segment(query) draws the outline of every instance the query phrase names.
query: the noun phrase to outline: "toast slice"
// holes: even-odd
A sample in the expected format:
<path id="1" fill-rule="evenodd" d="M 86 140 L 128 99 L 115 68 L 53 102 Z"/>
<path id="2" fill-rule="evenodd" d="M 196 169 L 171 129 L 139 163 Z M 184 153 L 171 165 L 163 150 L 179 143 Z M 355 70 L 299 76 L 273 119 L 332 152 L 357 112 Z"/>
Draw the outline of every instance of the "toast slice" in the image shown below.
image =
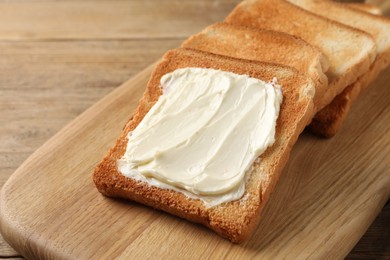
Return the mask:
<path id="1" fill-rule="evenodd" d="M 315 117 L 310 127 L 314 132 L 320 134 L 325 137 L 331 137 L 337 133 L 346 117 L 355 99 L 359 96 L 360 92 L 370 85 L 371 82 L 376 78 L 378 74 L 388 66 L 390 62 L 390 19 L 351 8 L 345 4 L 321 0 L 317 1 L 305 0 L 287 0 L 307 10 L 330 19 L 337 21 L 352 27 L 357 28 L 372 35 L 377 47 L 377 56 L 369 71 L 362 75 L 356 82 L 349 86 L 341 93 L 327 106 L 320 111 Z"/>
<path id="2" fill-rule="evenodd" d="M 309 126 L 309 129 L 317 135 L 327 138 L 332 137 L 337 134 L 346 118 L 353 103 L 358 97 L 362 90 L 363 90 L 371 83 L 372 83 L 379 74 L 383 69 L 382 62 L 376 62 L 369 68 L 371 69 L 358 79 L 354 84 L 347 86 L 343 92 L 337 96 L 335 98 L 330 104 L 323 109 L 317 112 Z"/>
<path id="3" fill-rule="evenodd" d="M 309 76 L 313 80 L 316 85 L 316 93 L 314 99 L 315 106 L 322 97 L 327 89 L 328 83 L 327 77 L 324 73 L 329 67 L 327 58 L 317 49 L 298 38 L 288 34 L 274 31 L 253 29 L 249 27 L 235 25 L 224 23 L 216 23 L 206 28 L 199 33 L 190 37 L 182 43 L 182 47 L 199 50 L 211 53 L 242 59 L 266 62 L 274 63 L 292 67 L 296 69 L 300 72 Z"/>
<path id="4" fill-rule="evenodd" d="M 329 81 L 328 89 L 317 106 L 317 110 L 322 109 L 332 101 L 334 97 L 342 92 L 345 87 L 353 83 L 363 74 L 367 71 L 375 59 L 376 55 L 376 46 L 371 36 L 364 32 L 325 18 L 318 16 L 284 0 L 247 0 L 240 3 L 228 16 L 225 21 L 232 24 L 248 26 L 255 28 L 279 31 L 297 36 L 316 47 L 328 57 L 330 66 L 327 74 Z"/>
<path id="5" fill-rule="evenodd" d="M 260 218 L 260 213 L 275 185 L 283 168 L 287 161 L 292 147 L 308 122 L 313 114 L 313 98 L 315 87 L 311 79 L 300 74 L 294 69 L 278 65 L 241 60 L 187 49 L 176 49 L 166 53 L 161 61 L 155 68 L 147 85 L 146 91 L 133 115 L 115 144 L 95 170 L 93 174 L 93 179 L 98 190 L 106 196 L 123 198 L 135 201 L 209 227 L 217 233 L 233 242 L 241 242 L 253 232 Z M 117 160 L 121 158 L 126 149 L 128 133 L 135 129 L 161 95 L 160 79 L 164 75 L 177 69 L 186 67 L 209 68 L 247 75 L 270 82 L 275 76 L 282 87 L 283 99 L 276 127 L 275 143 L 265 151 L 255 163 L 246 183 L 244 196 L 238 200 L 207 208 L 202 201 L 190 198 L 177 191 L 159 188 L 140 181 L 125 177 L 118 172 Z"/>

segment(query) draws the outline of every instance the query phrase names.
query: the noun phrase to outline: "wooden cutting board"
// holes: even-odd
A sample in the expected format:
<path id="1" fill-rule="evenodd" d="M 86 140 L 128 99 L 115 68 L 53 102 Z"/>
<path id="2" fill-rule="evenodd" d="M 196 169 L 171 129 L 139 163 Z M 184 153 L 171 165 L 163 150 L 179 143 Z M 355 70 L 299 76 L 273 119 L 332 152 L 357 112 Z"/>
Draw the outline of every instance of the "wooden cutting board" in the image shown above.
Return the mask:
<path id="1" fill-rule="evenodd" d="M 149 67 L 90 108 L 52 138 L 32 155 L 11 177 L 2 189 L 0 199 L 1 220 L 0 229 L 6 241 L 28 258 L 64 258 L 81 259 L 122 258 L 126 259 L 143 258 L 187 259 L 196 258 L 267 258 L 271 259 L 290 258 L 342 258 L 348 253 L 363 234 L 390 196 L 390 69 L 384 72 L 371 88 L 365 92 L 353 108 L 350 115 L 341 132 L 330 140 L 320 139 L 304 132 L 293 150 L 290 160 L 263 214 L 262 221 L 251 238 L 241 245 L 232 244 L 203 227 L 135 203 L 105 198 L 94 187 L 91 176 L 94 167 L 113 144 L 125 123 L 131 115 L 144 89 L 152 68 Z"/>

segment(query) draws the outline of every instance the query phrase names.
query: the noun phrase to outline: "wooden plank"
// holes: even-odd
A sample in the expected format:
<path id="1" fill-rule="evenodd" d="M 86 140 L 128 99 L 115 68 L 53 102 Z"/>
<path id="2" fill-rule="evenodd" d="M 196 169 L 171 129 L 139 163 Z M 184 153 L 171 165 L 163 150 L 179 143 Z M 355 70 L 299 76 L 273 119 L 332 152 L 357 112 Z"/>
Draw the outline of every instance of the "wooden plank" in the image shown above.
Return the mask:
<path id="1" fill-rule="evenodd" d="M 106 41 L 96 42 L 92 41 L 38 42 L 0 42 L 0 126 L 0 179 L 0 188 L 17 167 L 33 152 L 54 134 L 86 109 L 112 90 L 155 60 L 162 56 L 165 51 L 179 45 L 182 39 L 175 39 L 171 40 L 162 40 Z"/>
<path id="2" fill-rule="evenodd" d="M 368 227 L 390 196 L 390 177 L 388 173 L 390 157 L 390 108 L 387 103 L 390 97 L 389 78 L 389 69 L 382 75 L 354 106 L 348 119 L 342 130 L 335 138 L 328 140 L 319 139 L 306 133 L 302 135 L 292 153 L 290 161 L 265 210 L 262 220 L 253 237 L 241 245 L 231 244 L 204 228 L 137 204 L 108 199 L 98 194 L 91 181 L 92 169 L 113 143 L 142 93 L 149 74 L 149 69 L 123 85 L 84 113 L 34 153 L 12 176 L 1 192 L 1 229 L 8 242 L 29 258 L 39 257 L 84 258 L 118 257 L 129 259 L 138 257 L 187 258 L 217 257 L 232 258 L 341 258 L 346 256 Z"/>
<path id="3" fill-rule="evenodd" d="M 100 96 L 96 95 L 96 99 L 92 101 L 93 93 L 102 91 L 101 97 L 113 87 L 126 79 L 124 75 L 132 75 L 138 70 L 159 56 L 154 56 L 152 45 L 148 45 L 148 51 L 135 47 L 136 43 L 127 47 L 136 49 L 147 56 L 146 52 L 151 52 L 154 58 L 144 61 L 141 54 L 138 61 L 137 52 L 134 52 L 135 58 L 130 57 L 128 61 L 113 49 L 111 54 L 100 56 L 101 52 L 105 54 L 110 44 L 117 46 L 116 41 L 109 41 L 106 47 L 97 48 L 93 46 L 86 46 L 78 51 L 77 47 L 69 48 L 72 44 L 71 42 L 40 42 L 33 47 L 31 42 L 17 46 L 13 49 L 9 49 L 6 44 L 0 46 L 0 97 L 4 96 L 8 97 L 0 101 L 0 105 L 18 96 L 18 105 L 8 102 L 8 107 L 0 110 L 0 120 L 11 114 L 16 117 L 9 116 L 0 123 L 6 130 L 0 129 L 0 145 L 3 144 L 0 154 L 0 182 L 1 186 L 21 162 L 48 138 L 87 107 L 86 103 L 96 101 Z M 58 89 L 66 86 L 68 91 L 75 91 L 76 86 L 83 89 L 77 93 L 91 99 L 86 101 L 78 99 L 82 104 L 63 102 L 57 95 L 55 104 L 48 105 L 46 100 L 35 92 L 42 91 L 47 92 L 54 91 L 65 99 L 71 100 L 72 95 Z M 0 3 L 9 4 L 33 4 L 44 5 L 57 2 L 66 3 L 73 2 L 73 6 L 77 7 L 75 3 L 80 2 L 73 0 L 62 0 L 58 1 L 46 0 L 20 0 L 12 1 L 2 0 Z M 87 75 L 97 72 L 96 81 L 107 83 L 110 87 L 106 88 L 102 86 L 97 88 L 84 87 L 93 83 L 94 78 Z M 123 80 L 100 77 L 105 72 L 104 67 L 112 73 Z M 42 27 L 35 28 L 31 26 L 26 34 L 35 36 L 35 30 Z M 150 41 L 140 41 L 140 46 L 144 46 L 157 39 L 149 37 Z M 65 51 L 58 53 L 55 49 L 64 44 Z M 31 111 L 36 121 L 32 122 L 27 116 Z M 45 55 L 45 43 L 48 47 L 49 55 Z M 16 13 L 15 18 L 20 19 L 20 14 Z M 108 3 L 113 1 L 102 0 L 98 1 Z M 77 69 L 83 72 L 79 74 L 75 73 Z M 27 89 L 31 89 L 29 93 L 23 94 Z M 140 4 L 144 0 L 135 0 Z M 65 71 L 65 75 L 61 76 L 61 71 Z M 19 91 L 7 91 L 12 88 Z M 46 120 L 59 116 L 55 120 Z M 110 63 L 115 68 L 110 70 Z M 80 62 L 84 65 L 73 65 Z M 81 94 L 85 91 L 92 94 Z M 82 83 L 83 77 L 87 82 Z M 58 76 L 62 80 L 55 80 Z M 7 256 L 0 253 L 0 257 Z M 97 52 L 92 51 L 85 55 L 91 49 Z M 67 113 L 61 114 L 64 109 Z M 44 18 L 43 23 L 48 22 Z M 70 105 L 76 108 L 70 109 Z M 42 10 L 38 8 L 31 10 Z M 26 37 L 26 39 L 37 39 Z M 209 8 L 206 2 L 205 7 Z M 76 45 L 81 43 L 76 41 Z M 34 49 L 34 53 L 29 52 Z M 115 64 L 117 60 L 120 64 Z M 98 63 L 108 63 L 103 65 Z M 68 87 L 74 84 L 74 87 Z"/>
<path id="4" fill-rule="evenodd" d="M 351 252 L 346 259 L 349 260 L 355 260 L 362 259 L 360 260 L 373 259 L 390 259 L 390 224 L 389 226 L 390 218 L 390 202 L 388 202 L 372 225 L 370 227 L 366 233 L 354 248 Z"/>
<path id="5" fill-rule="evenodd" d="M 48 139 L 69 122 L 102 97 L 139 71 L 161 56 L 168 49 L 178 46 L 183 39 L 161 40 L 102 41 L 25 42 L 0 42 L 0 126 L 0 179 L 0 188 L 9 177 L 24 160 Z M 20 256 L 0 236 L 0 257 L 15 257 Z"/>
<path id="6" fill-rule="evenodd" d="M 165 50 L 179 45 L 181 39 L 176 40 L 130 41 L 76 42 L 0 42 L 0 126 L 0 185 L 2 186 L 8 178 L 26 158 L 67 123 L 122 82 L 134 74 L 153 60 L 161 56 Z M 3 242 L 5 251 L 0 250 L 0 256 L 8 257 L 8 252 L 15 252 Z M 371 247 L 380 251 L 377 243 L 377 247 Z M 376 241 L 373 237 L 371 241 Z"/>
<path id="7" fill-rule="evenodd" d="M 26 41 L 15 42 L 0 41 L 0 64 L 3 68 L 0 72 L 3 77 L 8 75 L 2 70 L 6 69 L 8 73 L 13 71 L 17 74 L 16 66 L 22 66 L 34 68 L 37 63 L 44 67 L 46 63 L 62 63 L 71 65 L 76 64 L 96 64 L 103 65 L 103 64 L 116 66 L 115 64 L 120 65 L 124 63 L 132 66 L 127 67 L 133 74 L 140 71 L 163 54 L 166 50 L 178 47 L 185 38 L 177 38 L 173 39 L 147 39 L 100 41 Z M 37 72 L 40 69 L 36 68 Z"/>
<path id="8" fill-rule="evenodd" d="M 34 40 L 83 39 L 115 39 L 156 38 L 167 38 L 186 37 L 217 21 L 222 21 L 239 1 L 235 0 L 225 1 L 194 1 L 164 0 L 157 3 L 153 1 L 65 1 L 36 3 L 32 2 L 0 2 L 0 39 L 7 40 L 19 40 L 30 39 Z"/>

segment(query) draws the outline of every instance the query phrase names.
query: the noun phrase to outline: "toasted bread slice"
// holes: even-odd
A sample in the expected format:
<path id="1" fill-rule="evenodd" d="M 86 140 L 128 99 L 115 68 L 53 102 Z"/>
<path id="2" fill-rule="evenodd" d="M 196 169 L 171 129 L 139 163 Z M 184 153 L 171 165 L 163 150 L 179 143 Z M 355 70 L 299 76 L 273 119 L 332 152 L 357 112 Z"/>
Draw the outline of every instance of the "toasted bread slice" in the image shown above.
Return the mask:
<path id="1" fill-rule="evenodd" d="M 340 94 L 327 106 L 323 109 L 317 112 L 309 126 L 310 130 L 316 134 L 326 138 L 330 138 L 337 134 L 346 118 L 351 107 L 353 103 L 358 97 L 361 91 L 374 81 L 378 75 L 383 69 L 382 62 L 378 62 L 374 62 L 369 71 L 359 78 L 354 84 L 350 85 Z"/>
<path id="2" fill-rule="evenodd" d="M 371 34 L 377 46 L 377 56 L 369 71 L 363 75 L 353 84 L 349 86 L 341 93 L 327 106 L 320 111 L 313 120 L 311 128 L 315 133 L 319 133 L 325 137 L 330 137 L 336 134 L 346 117 L 354 101 L 362 90 L 366 88 L 377 76 L 381 71 L 389 65 L 390 61 L 390 19 L 380 16 L 371 14 L 351 8 L 345 4 L 328 1 L 294 0 L 287 0 L 303 8 L 325 17 L 359 29 Z"/>
<path id="3" fill-rule="evenodd" d="M 166 53 L 161 61 L 154 70 L 148 83 L 146 91 L 139 104 L 134 114 L 126 125 L 115 145 L 96 168 L 93 175 L 93 179 L 99 191 L 106 196 L 130 199 L 170 213 L 194 222 L 200 223 L 210 228 L 222 236 L 234 242 L 241 242 L 253 232 L 260 218 L 260 213 L 275 185 L 283 168 L 287 161 L 292 147 L 299 135 L 313 115 L 313 96 L 315 87 L 311 79 L 300 74 L 292 68 L 263 63 L 246 61 L 187 49 L 176 49 Z M 282 87 L 283 101 L 277 121 L 275 143 L 260 156 L 261 160 L 253 165 L 253 169 L 247 181 L 244 196 L 238 200 L 207 208 L 202 201 L 189 198 L 182 193 L 173 190 L 157 188 L 146 183 L 125 177 L 118 172 L 117 161 L 125 153 L 127 142 L 127 134 L 135 129 L 162 93 L 160 82 L 162 76 L 177 69 L 191 67 L 209 68 L 232 72 L 238 74 L 244 74 L 266 81 L 271 81 L 275 76 Z"/>
<path id="4" fill-rule="evenodd" d="M 216 23 L 206 28 L 199 33 L 190 37 L 182 43 L 182 47 L 187 48 L 194 49 L 235 58 L 258 61 L 274 63 L 292 67 L 312 78 L 316 86 L 316 92 L 314 100 L 315 106 L 322 97 L 328 86 L 328 79 L 324 73 L 329 67 L 327 58 L 317 49 L 298 38 L 288 34 L 274 31 L 253 29 L 249 27 L 235 25 L 224 23 Z"/>
<path id="5" fill-rule="evenodd" d="M 329 87 L 316 108 L 320 110 L 331 102 L 335 96 L 341 93 L 345 87 L 353 83 L 363 74 L 367 71 L 374 60 L 376 56 L 376 46 L 371 36 L 364 32 L 314 14 L 286 1 L 280 0 L 247 0 L 240 3 L 229 15 L 225 21 L 229 23 L 263 29 L 275 30 L 291 34 L 299 37 L 321 50 L 328 57 L 330 66 L 327 74 L 329 81 Z"/>

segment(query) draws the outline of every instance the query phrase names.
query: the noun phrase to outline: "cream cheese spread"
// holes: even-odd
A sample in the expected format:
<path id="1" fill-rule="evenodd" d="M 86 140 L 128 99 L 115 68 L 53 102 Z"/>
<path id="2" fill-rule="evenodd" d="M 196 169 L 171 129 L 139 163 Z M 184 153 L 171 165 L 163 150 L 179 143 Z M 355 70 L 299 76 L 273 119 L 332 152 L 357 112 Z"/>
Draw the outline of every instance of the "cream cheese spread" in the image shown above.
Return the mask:
<path id="1" fill-rule="evenodd" d="M 201 68 L 185 68 L 176 70 L 163 76 L 161 82 L 163 93 L 155 104 L 136 128 L 128 134 L 128 142 L 125 154 L 118 162 L 118 169 L 124 176 L 140 180 L 161 188 L 171 189 L 182 192 L 189 197 L 201 199 L 209 207 L 225 202 L 239 199 L 245 193 L 245 182 L 249 175 L 254 161 L 270 146 L 274 143 L 275 137 L 276 122 L 282 101 L 281 87 L 274 81 L 269 83 L 247 76 L 217 70 Z"/>

